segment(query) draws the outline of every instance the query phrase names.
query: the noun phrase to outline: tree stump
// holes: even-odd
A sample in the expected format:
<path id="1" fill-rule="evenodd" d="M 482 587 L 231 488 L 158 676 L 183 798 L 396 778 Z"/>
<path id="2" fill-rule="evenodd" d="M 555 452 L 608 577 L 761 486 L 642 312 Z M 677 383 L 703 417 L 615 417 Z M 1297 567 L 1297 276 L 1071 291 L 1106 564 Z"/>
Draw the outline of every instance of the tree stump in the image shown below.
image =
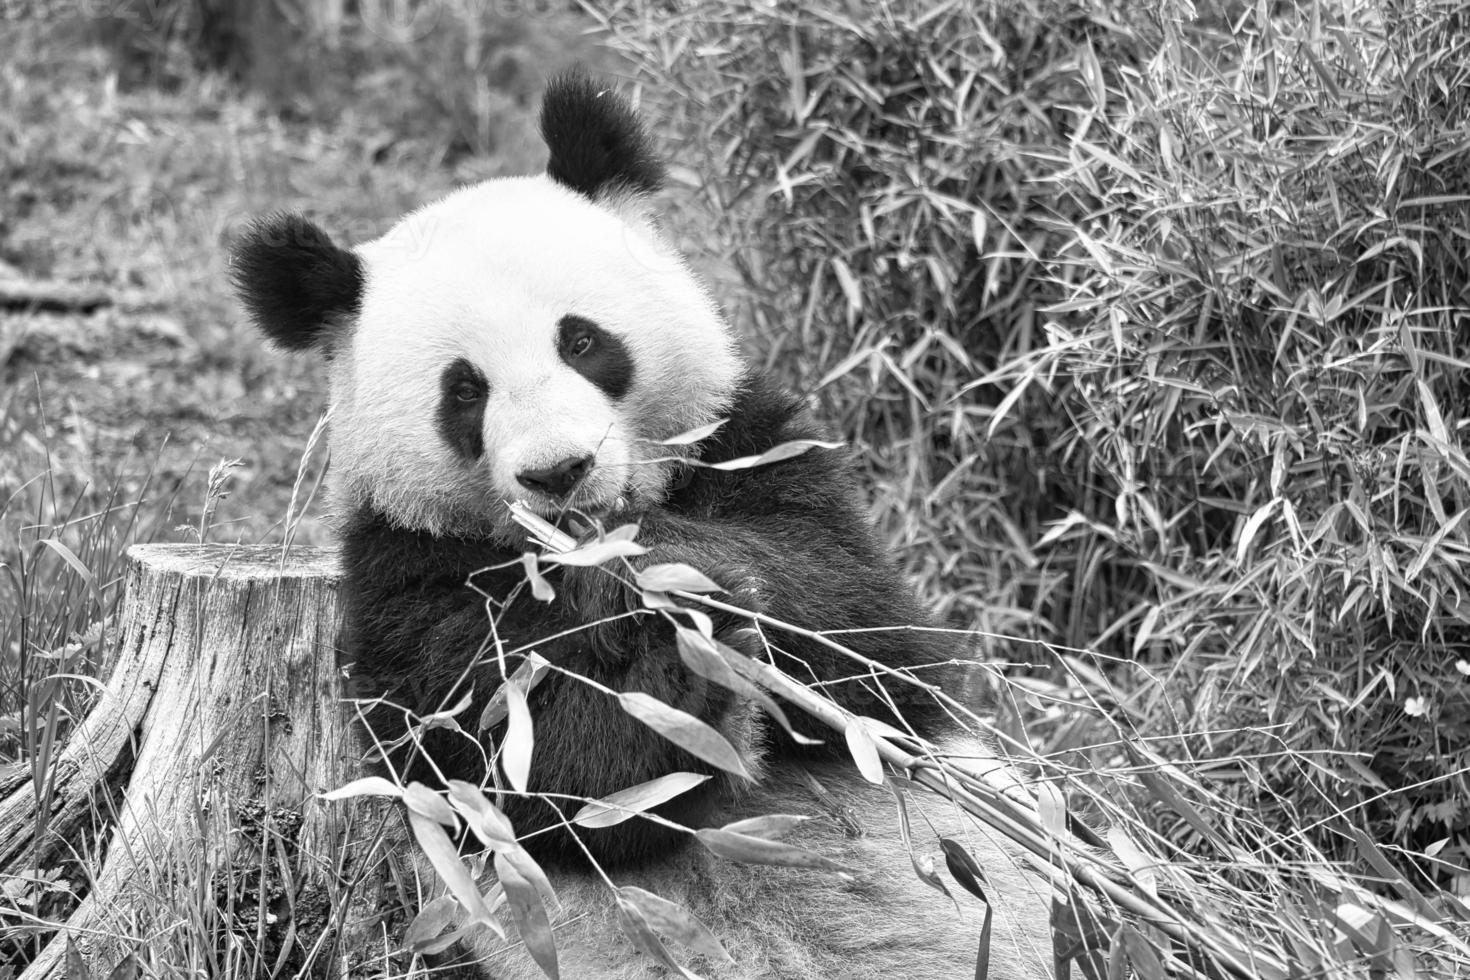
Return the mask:
<path id="1" fill-rule="evenodd" d="M 206 948 L 199 936 L 223 941 L 199 963 L 209 973 L 297 972 L 304 956 L 312 970 L 320 970 L 343 923 L 331 919 L 362 875 L 360 855 L 373 851 L 347 839 L 371 832 L 370 806 L 359 801 L 324 803 L 317 796 L 358 776 L 360 749 L 351 731 L 354 715 L 334 653 L 338 626 L 336 553 L 322 550 L 143 544 L 130 549 L 116 658 L 102 693 L 51 766 L 39 797 L 29 770 L 0 789 L 0 872 L 41 871 L 74 857 L 94 875 L 83 898 L 25 969 L 21 980 L 77 975 L 79 959 L 90 976 L 102 978 L 131 955 Z M 101 855 L 75 853 L 98 813 L 111 818 L 110 829 L 96 837 Z"/>

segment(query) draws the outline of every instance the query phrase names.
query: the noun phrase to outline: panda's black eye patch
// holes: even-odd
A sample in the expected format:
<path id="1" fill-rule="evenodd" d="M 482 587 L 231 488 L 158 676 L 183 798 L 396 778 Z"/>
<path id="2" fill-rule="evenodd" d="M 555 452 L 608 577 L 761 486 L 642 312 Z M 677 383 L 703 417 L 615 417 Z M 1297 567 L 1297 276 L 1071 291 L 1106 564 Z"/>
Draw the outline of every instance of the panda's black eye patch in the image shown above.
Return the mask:
<path id="1" fill-rule="evenodd" d="M 634 378 L 634 365 L 630 353 L 621 339 L 586 318 L 569 313 L 558 322 L 557 346 L 558 354 L 564 362 L 613 399 L 622 399 L 631 388 Z"/>
<path id="2" fill-rule="evenodd" d="M 459 358 L 449 364 L 441 374 L 439 402 L 436 421 L 439 435 L 455 453 L 467 460 L 477 460 L 484 453 L 483 428 L 485 397 L 488 392 L 488 384 L 483 374 L 467 360 Z"/>

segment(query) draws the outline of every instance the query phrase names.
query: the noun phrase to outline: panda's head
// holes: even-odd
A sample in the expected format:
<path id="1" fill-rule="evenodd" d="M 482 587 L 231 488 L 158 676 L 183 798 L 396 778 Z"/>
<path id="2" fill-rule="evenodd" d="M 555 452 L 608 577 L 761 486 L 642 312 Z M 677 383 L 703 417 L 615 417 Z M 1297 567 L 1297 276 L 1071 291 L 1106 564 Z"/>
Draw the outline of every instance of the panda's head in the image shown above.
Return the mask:
<path id="1" fill-rule="evenodd" d="M 540 120 L 550 159 L 544 175 L 496 179 L 464 188 L 405 217 L 381 239 L 347 250 L 299 214 L 279 214 L 257 222 L 234 249 L 235 286 L 256 324 L 281 347 L 322 352 L 329 361 L 333 482 L 339 507 L 369 505 L 398 526 L 440 534 L 523 540 L 505 505 L 519 498 L 547 517 L 570 510 L 595 515 L 659 499 L 668 481 L 670 449 L 652 444 L 718 418 L 741 373 L 729 329 L 697 279 L 656 232 L 648 204 L 664 173 L 635 114 L 622 99 L 575 73 L 549 85 Z"/>

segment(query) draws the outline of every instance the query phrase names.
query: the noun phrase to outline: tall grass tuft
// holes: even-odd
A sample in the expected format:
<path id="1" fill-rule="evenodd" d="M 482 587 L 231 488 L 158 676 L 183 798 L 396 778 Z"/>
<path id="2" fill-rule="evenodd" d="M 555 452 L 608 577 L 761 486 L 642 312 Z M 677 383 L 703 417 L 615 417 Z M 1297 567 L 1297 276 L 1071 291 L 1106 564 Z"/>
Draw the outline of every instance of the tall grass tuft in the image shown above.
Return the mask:
<path id="1" fill-rule="evenodd" d="M 69 730 L 92 702 L 96 676 L 104 676 L 118 638 L 114 628 L 127 547 L 157 534 L 178 490 L 158 486 L 151 467 L 128 459 L 113 476 L 103 476 L 42 420 L 23 410 L 26 392 L 13 389 L 0 404 L 0 626 L 0 781 L 10 790 L 29 779 L 39 803 L 33 837 L 46 847 L 29 856 L 27 873 L 8 875 L 0 885 L 0 919 L 9 923 L 0 933 L 0 972 L 8 964 L 25 962 L 38 948 L 45 929 L 21 928 L 68 907 L 73 897 L 71 881 L 88 873 L 79 858 L 94 842 L 74 840 L 61 850 L 47 831 L 58 758 Z"/>
<path id="2" fill-rule="evenodd" d="M 815 395 L 870 462 L 888 530 L 950 614 L 983 634 L 985 649 L 1050 669 L 1012 672 L 1001 706 L 1040 721 L 1040 774 L 1058 778 L 1097 822 L 1175 863 L 1176 883 L 1303 970 L 1352 972 L 1354 955 L 1380 965 L 1413 963 L 1411 933 L 1439 944 L 1443 922 L 1467 914 L 1450 890 L 1470 891 L 1470 609 L 1465 596 L 1470 467 L 1463 449 L 1470 165 L 1470 36 L 1461 4 L 1443 0 L 1300 5 L 1163 2 L 1143 8 L 1097 0 L 679 5 L 624 0 L 604 15 L 615 44 L 637 64 L 672 138 L 697 157 L 700 221 L 714 228 L 729 301 L 775 368 Z M 1371 913 L 1344 926 L 1344 914 L 1389 895 L 1415 914 Z"/>
<path id="3" fill-rule="evenodd" d="M 70 683 L 78 676 L 93 676 L 107 647 L 106 630 L 118 603 L 126 547 L 150 539 L 162 528 L 177 489 L 156 486 L 151 467 L 127 459 L 110 478 L 59 448 L 61 440 L 45 424 L 36 432 L 17 409 L 25 393 L 13 390 L 0 411 L 0 527 L 0 655 L 0 763 L 30 760 L 43 771 L 46 740 L 86 697 L 85 685 Z"/>

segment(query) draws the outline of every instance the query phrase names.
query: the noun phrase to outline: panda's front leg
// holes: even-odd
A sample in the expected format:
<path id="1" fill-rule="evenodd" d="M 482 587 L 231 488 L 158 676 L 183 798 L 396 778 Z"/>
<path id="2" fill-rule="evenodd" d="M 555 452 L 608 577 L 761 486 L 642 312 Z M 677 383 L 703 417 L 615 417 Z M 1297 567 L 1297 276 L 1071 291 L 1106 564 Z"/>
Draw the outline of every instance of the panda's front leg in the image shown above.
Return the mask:
<path id="1" fill-rule="evenodd" d="M 754 708 L 729 690 L 690 671 L 681 660 L 674 625 L 662 612 L 644 609 L 624 570 L 565 566 L 549 576 L 565 615 L 558 620 L 574 626 L 552 642 L 535 645 L 557 670 L 533 690 L 530 701 L 536 753 L 530 788 L 534 791 L 585 798 L 601 797 L 678 771 L 713 777 L 696 791 L 687 792 L 655 810 L 664 820 L 690 827 L 702 827 L 712 807 L 733 784 L 734 778 L 695 756 L 626 711 L 622 701 L 609 695 L 638 692 L 700 720 L 722 735 L 752 768 L 760 746 L 760 730 Z M 636 820 L 599 830 L 576 829 L 580 844 L 573 844 L 571 831 L 546 833 L 561 816 L 533 800 L 507 801 L 505 810 L 521 833 L 533 833 L 537 854 L 576 856 L 582 846 L 599 861 L 616 863 L 664 854 L 683 837 L 664 823 Z M 727 642 L 739 642 L 733 631 L 745 622 L 737 617 L 715 617 L 715 634 Z"/>
<path id="2" fill-rule="evenodd" d="M 640 513 L 639 542 L 650 548 L 646 554 L 598 567 L 563 566 L 549 577 L 568 621 L 577 627 L 572 641 L 578 660 L 594 680 L 620 692 L 642 692 L 720 729 L 738 706 L 730 692 L 689 671 L 682 660 L 676 631 L 692 626 L 688 618 L 670 610 L 649 608 L 635 578 L 640 570 L 654 564 L 687 564 L 714 580 L 724 590 L 719 598 L 733 607 L 755 610 L 759 605 L 758 580 L 741 550 L 725 540 L 723 553 L 714 542 L 725 537 L 712 527 L 707 534 L 698 521 L 675 521 L 668 517 Z M 741 650 L 752 646 L 749 617 L 738 613 L 705 609 L 715 639 Z"/>

